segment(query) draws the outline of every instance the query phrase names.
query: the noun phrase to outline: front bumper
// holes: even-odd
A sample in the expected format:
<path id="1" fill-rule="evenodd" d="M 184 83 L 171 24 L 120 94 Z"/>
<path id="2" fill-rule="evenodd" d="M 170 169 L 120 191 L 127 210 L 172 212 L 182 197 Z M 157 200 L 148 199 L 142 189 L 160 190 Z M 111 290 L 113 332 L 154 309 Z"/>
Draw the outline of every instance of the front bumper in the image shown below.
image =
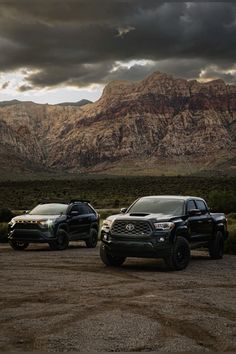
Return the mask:
<path id="1" fill-rule="evenodd" d="M 56 238 L 49 230 L 30 229 L 14 229 L 9 231 L 8 235 L 8 239 L 22 242 L 35 243 L 48 243 L 57 239 Z"/>
<path id="2" fill-rule="evenodd" d="M 137 236 L 133 237 L 121 236 L 116 236 L 109 233 L 101 232 L 101 240 L 106 247 L 107 252 L 113 254 L 111 255 L 126 257 L 154 258 L 162 258 L 168 255 L 171 249 L 170 236 L 170 232 L 160 232 L 158 235 L 154 233 L 150 237 Z M 160 242 L 160 238 L 164 238 L 165 241 Z"/>

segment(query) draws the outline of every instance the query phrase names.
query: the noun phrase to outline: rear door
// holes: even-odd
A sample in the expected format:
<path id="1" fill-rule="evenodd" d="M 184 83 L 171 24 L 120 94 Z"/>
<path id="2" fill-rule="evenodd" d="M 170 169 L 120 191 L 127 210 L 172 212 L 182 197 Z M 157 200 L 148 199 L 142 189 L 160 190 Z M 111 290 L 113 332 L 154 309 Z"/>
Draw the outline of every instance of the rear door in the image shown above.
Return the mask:
<path id="1" fill-rule="evenodd" d="M 206 205 L 203 200 L 195 200 L 197 207 L 201 212 L 202 214 L 200 226 L 201 233 L 202 235 L 202 239 L 207 241 L 211 237 L 213 230 L 213 221 L 211 216 Z"/>
<path id="2" fill-rule="evenodd" d="M 91 222 L 92 216 L 90 210 L 87 205 L 82 203 L 79 203 L 75 205 L 79 213 L 78 218 L 78 222 L 75 227 L 75 232 L 76 238 L 80 239 L 81 237 L 89 235 Z"/>
<path id="3" fill-rule="evenodd" d="M 188 219 L 188 224 L 190 231 L 191 237 L 191 241 L 194 242 L 198 242 L 201 240 L 202 236 L 201 227 L 202 217 L 203 216 L 199 215 L 190 216 L 189 213 L 191 209 L 197 209 L 197 206 L 194 200 L 188 200 L 186 209 L 187 215 L 189 215 Z"/>
<path id="4" fill-rule="evenodd" d="M 69 213 L 69 227 L 71 239 L 75 240 L 78 239 L 82 238 L 88 234 L 90 227 L 90 216 L 88 213 L 87 209 L 84 208 L 82 203 L 77 203 L 72 206 L 72 207 Z"/>

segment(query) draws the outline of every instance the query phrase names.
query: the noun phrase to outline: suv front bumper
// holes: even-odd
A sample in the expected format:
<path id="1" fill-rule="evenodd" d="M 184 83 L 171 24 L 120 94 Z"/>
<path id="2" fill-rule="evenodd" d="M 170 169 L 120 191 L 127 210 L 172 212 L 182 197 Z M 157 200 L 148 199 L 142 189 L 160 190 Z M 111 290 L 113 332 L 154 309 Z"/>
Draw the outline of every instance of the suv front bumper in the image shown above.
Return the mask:
<path id="1" fill-rule="evenodd" d="M 8 234 L 8 238 L 9 240 L 13 240 L 21 242 L 36 243 L 48 243 L 56 240 L 56 237 L 48 230 L 30 229 L 12 229 Z"/>

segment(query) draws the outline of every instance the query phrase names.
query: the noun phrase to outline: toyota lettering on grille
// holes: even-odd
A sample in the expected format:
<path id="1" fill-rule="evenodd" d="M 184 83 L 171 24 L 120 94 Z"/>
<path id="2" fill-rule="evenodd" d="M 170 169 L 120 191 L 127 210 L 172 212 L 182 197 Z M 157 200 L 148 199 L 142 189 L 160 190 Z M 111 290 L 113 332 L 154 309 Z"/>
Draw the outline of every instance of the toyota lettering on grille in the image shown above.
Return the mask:
<path id="1" fill-rule="evenodd" d="M 127 224 L 126 226 L 126 230 L 128 231 L 132 231 L 136 228 L 135 227 L 133 224 Z"/>

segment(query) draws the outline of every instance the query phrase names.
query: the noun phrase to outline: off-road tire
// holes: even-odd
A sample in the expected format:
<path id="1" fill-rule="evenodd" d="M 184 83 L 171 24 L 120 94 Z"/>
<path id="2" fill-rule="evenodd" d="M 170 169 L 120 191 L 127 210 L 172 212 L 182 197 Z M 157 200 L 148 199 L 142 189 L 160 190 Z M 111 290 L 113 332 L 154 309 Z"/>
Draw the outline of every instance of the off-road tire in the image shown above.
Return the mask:
<path id="1" fill-rule="evenodd" d="M 57 233 L 57 238 L 56 240 L 49 243 L 50 248 L 53 250 L 64 250 L 68 248 L 69 242 L 69 238 L 67 232 L 64 230 L 59 230 Z"/>
<path id="2" fill-rule="evenodd" d="M 127 257 L 120 257 L 114 256 L 107 252 L 106 247 L 104 244 L 101 244 L 100 249 L 100 257 L 104 264 L 107 266 L 119 267 L 120 266 L 125 262 L 126 258 Z"/>
<path id="3" fill-rule="evenodd" d="M 86 246 L 89 248 L 95 248 L 97 246 L 98 238 L 98 231 L 96 229 L 92 228 L 91 227 L 90 234 L 89 238 L 85 240 Z"/>
<path id="4" fill-rule="evenodd" d="M 184 237 L 178 236 L 180 237 L 177 237 L 172 247 L 171 248 L 170 252 L 164 259 L 166 265 L 169 270 L 182 270 L 186 268 L 187 267 L 190 260 L 190 247 L 188 242 Z"/>
<path id="5" fill-rule="evenodd" d="M 214 236 L 214 240 L 213 238 L 209 243 L 208 250 L 209 250 L 209 254 L 212 259 L 221 259 L 223 258 L 224 250 L 224 237 L 222 232 L 218 230 Z"/>
<path id="6" fill-rule="evenodd" d="M 21 251 L 25 250 L 29 245 L 30 244 L 26 242 L 22 242 L 14 240 L 9 240 L 9 243 L 10 245 L 14 250 Z"/>

